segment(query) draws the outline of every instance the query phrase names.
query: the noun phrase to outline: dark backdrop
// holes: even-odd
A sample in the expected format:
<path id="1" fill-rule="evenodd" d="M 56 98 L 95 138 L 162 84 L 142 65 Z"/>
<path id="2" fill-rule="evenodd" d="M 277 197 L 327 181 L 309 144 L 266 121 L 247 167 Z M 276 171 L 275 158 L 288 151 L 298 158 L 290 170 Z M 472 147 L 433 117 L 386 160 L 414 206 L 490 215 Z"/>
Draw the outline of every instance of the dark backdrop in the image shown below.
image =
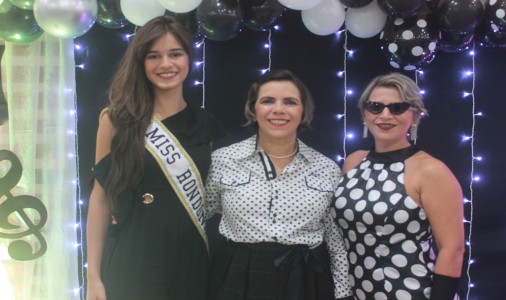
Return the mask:
<path id="1" fill-rule="evenodd" d="M 466 218 L 473 223 L 466 223 L 466 238 L 471 237 L 470 247 L 467 247 L 460 292 L 461 298 L 466 298 L 469 275 L 474 286 L 470 291 L 469 299 L 498 299 L 502 297 L 506 280 L 506 203 L 504 199 L 506 192 L 506 161 L 503 156 L 506 151 L 505 131 L 506 53 L 476 47 L 475 66 L 475 78 L 461 76 L 465 70 L 472 69 L 473 59 L 468 52 L 454 53 L 438 52 L 435 59 L 417 77 L 419 85 L 426 91 L 425 103 L 430 115 L 422 120 L 417 145 L 443 161 L 452 169 L 462 186 L 465 197 L 473 200 L 465 206 Z M 343 35 L 318 36 L 309 32 L 303 25 L 298 11 L 286 10 L 279 19 L 280 30 L 272 32 L 272 68 L 288 68 L 298 75 L 308 86 L 317 102 L 312 130 L 301 133 L 302 140 L 331 158 L 372 146 L 372 139 L 361 139 L 362 122 L 356 104 L 361 91 L 374 76 L 393 70 L 380 50 L 378 37 L 363 39 Z M 244 122 L 243 105 L 249 85 L 269 63 L 269 55 L 263 44 L 268 43 L 268 32 L 257 32 L 245 28 L 238 36 L 228 41 L 205 41 L 205 85 L 192 85 L 195 80 L 202 80 L 202 66 L 193 68 L 185 88 L 185 100 L 200 107 L 205 90 L 205 107 L 221 120 L 231 134 L 225 145 L 245 137 L 250 133 L 240 125 Z M 125 34 L 134 33 L 133 25 L 113 30 L 96 24 L 90 31 L 75 41 L 83 47 L 75 52 L 77 64 L 85 63 L 85 68 L 76 70 L 77 85 L 80 181 L 84 211 L 81 216 L 85 224 L 87 202 L 90 191 L 89 179 L 94 160 L 95 137 L 99 112 L 106 102 L 106 90 L 116 63 L 128 44 Z M 346 78 L 335 75 L 344 68 L 344 43 L 356 52 L 346 60 Z M 355 138 L 343 140 L 345 126 L 348 133 L 355 133 Z M 474 140 L 462 141 L 462 136 L 474 133 Z M 347 89 L 353 89 L 355 93 L 344 97 L 345 80 Z M 474 97 L 462 97 L 463 91 L 474 91 Z M 467 263 L 470 253 L 474 262 L 469 269 Z M 483 160 L 472 160 L 472 150 Z M 480 176 L 480 181 L 471 182 L 471 175 Z M 344 113 L 346 108 L 346 118 L 337 119 L 335 115 Z M 202 47 L 197 49 L 197 59 L 202 58 Z M 473 116 L 473 112 L 483 112 L 483 116 Z M 415 72 L 408 72 L 409 77 L 415 78 Z"/>

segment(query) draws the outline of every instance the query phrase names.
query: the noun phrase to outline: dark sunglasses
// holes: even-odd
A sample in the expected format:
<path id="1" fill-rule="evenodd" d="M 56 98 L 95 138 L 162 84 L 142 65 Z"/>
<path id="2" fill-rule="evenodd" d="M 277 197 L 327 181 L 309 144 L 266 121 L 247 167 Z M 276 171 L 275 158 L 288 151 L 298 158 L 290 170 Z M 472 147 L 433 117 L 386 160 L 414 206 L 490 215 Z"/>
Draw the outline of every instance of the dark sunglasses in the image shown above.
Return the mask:
<path id="1" fill-rule="evenodd" d="M 411 104 L 407 102 L 397 102 L 386 105 L 382 103 L 378 102 L 377 102 L 368 101 L 364 103 L 364 108 L 369 112 L 373 114 L 380 114 L 384 109 L 386 107 L 388 108 L 391 114 L 395 115 L 399 115 L 403 113 L 408 110 L 411 106 Z"/>

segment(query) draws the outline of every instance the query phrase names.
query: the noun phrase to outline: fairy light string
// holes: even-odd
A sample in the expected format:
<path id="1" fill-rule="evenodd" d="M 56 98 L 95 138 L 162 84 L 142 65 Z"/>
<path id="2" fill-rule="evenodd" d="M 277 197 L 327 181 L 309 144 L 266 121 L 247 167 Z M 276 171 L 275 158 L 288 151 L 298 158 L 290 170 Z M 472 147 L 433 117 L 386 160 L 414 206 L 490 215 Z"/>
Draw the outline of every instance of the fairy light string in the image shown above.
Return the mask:
<path id="1" fill-rule="evenodd" d="M 468 252 L 467 266 L 466 273 L 468 281 L 466 299 L 469 299 L 471 289 L 473 286 L 471 279 L 471 266 L 473 262 L 472 255 L 472 249 L 471 242 L 472 238 L 473 220 L 474 207 L 473 202 L 473 187 L 475 179 L 474 171 L 475 169 L 475 138 L 476 116 L 479 114 L 476 114 L 475 92 L 476 80 L 475 43 L 473 43 L 472 49 L 470 53 L 472 64 L 472 89 L 470 94 L 472 102 L 472 112 L 471 117 L 472 121 L 470 141 L 470 148 L 471 154 L 470 169 L 469 196 L 468 201 L 464 199 L 464 203 L 469 204 L 469 219 L 467 222 L 469 225 L 469 229 L 467 238 Z"/>
<path id="2" fill-rule="evenodd" d="M 343 46 L 344 50 L 343 73 L 344 88 L 343 103 L 343 116 L 342 114 L 343 122 L 343 158 L 345 159 L 347 155 L 346 149 L 347 129 L 347 97 L 348 93 L 347 80 L 347 67 L 348 51 L 349 53 L 348 46 L 348 32 L 346 28 L 344 31 L 344 42 Z"/>

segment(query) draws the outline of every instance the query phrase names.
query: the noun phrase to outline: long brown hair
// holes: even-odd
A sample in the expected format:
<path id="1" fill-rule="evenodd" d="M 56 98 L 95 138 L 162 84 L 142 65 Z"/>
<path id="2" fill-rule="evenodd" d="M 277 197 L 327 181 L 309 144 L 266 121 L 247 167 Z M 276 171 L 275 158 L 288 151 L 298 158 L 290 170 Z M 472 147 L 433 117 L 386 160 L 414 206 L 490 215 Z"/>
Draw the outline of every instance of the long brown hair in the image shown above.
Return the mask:
<path id="1" fill-rule="evenodd" d="M 179 42 L 189 57 L 190 66 L 194 55 L 192 38 L 185 28 L 172 17 L 168 16 L 159 16 L 148 22 L 138 30 L 129 45 L 119 64 L 108 91 L 109 100 L 108 111 L 110 119 L 116 130 L 111 146 L 111 166 L 106 183 L 104 187 L 112 208 L 115 208 L 117 196 L 129 187 L 135 186 L 139 183 L 144 173 L 144 136 L 153 114 L 154 96 L 152 85 L 145 74 L 144 65 L 145 58 L 153 43 L 160 37 L 170 32 Z"/>

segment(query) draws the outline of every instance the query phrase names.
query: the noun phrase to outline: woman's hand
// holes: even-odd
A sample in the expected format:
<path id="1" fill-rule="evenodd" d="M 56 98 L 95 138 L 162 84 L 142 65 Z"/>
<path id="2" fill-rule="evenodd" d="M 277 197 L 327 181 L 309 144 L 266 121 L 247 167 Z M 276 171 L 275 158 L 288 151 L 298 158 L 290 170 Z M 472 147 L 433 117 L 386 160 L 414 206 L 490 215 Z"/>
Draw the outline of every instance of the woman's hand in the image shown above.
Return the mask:
<path id="1" fill-rule="evenodd" d="M 107 299 L 104 285 L 102 281 L 97 279 L 98 280 L 89 280 L 87 286 L 87 295 L 86 299 L 89 300 L 105 300 Z"/>

